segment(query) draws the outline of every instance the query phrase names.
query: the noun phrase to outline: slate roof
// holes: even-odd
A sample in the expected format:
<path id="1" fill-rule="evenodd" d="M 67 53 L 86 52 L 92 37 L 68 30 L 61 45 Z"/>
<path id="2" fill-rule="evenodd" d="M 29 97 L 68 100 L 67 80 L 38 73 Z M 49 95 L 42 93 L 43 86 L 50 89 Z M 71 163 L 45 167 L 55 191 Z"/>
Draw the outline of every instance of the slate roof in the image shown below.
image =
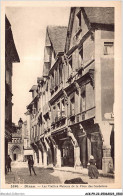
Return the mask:
<path id="1" fill-rule="evenodd" d="M 114 24 L 114 8 L 112 7 L 84 7 L 84 9 L 88 18 L 90 22 L 91 23 L 106 24 Z"/>
<path id="2" fill-rule="evenodd" d="M 65 44 L 67 33 L 67 27 L 63 26 L 48 26 L 47 29 L 49 36 L 51 42 L 55 52 L 57 54 L 60 52 L 64 52 Z"/>

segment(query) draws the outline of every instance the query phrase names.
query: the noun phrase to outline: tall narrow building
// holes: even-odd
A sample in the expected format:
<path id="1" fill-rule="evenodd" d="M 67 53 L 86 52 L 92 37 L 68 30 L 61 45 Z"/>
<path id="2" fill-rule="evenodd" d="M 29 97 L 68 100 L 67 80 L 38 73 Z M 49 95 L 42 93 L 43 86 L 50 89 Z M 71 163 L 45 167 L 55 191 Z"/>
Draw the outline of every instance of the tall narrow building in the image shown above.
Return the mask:
<path id="1" fill-rule="evenodd" d="M 20 62 L 20 61 L 15 45 L 11 28 L 11 25 L 7 17 L 5 15 L 5 156 L 9 155 L 8 154 L 8 142 L 10 142 L 12 138 L 12 104 L 12 95 L 13 97 L 12 90 L 12 71 L 13 73 L 12 64 L 15 63 Z"/>

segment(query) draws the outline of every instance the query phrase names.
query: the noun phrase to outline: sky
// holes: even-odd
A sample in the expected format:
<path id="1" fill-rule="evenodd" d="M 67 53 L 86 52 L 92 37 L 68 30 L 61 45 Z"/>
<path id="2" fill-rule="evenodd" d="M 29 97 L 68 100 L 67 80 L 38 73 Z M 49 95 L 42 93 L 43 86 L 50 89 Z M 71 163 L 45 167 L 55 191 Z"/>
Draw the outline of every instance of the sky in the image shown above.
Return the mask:
<path id="1" fill-rule="evenodd" d="M 12 115 L 12 121 L 17 124 L 20 117 L 24 120 L 26 120 L 26 116 L 24 114 L 26 111 L 26 106 L 30 103 L 32 99 L 32 95 L 29 91 L 33 85 L 37 84 L 37 78 L 42 76 L 43 65 L 44 51 L 45 41 L 46 29 L 47 25 L 53 25 L 68 26 L 68 23 L 70 11 L 69 7 L 42 7 L 6 7 L 6 14 L 11 24 L 14 40 L 18 54 L 20 59 L 20 63 L 14 63 L 13 65 L 12 88 L 13 96 L 12 100 L 13 104 Z"/>

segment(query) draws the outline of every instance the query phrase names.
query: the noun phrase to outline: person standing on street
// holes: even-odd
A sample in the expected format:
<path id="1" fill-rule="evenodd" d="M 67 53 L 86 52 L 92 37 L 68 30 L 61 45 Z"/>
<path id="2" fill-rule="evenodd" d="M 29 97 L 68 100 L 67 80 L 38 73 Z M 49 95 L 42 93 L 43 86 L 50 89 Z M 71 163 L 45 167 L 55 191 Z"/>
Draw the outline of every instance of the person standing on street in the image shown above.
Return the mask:
<path id="1" fill-rule="evenodd" d="M 99 175 L 99 173 L 96 166 L 96 161 L 92 155 L 91 154 L 90 159 L 88 165 L 88 176 L 92 179 L 96 179 L 94 178 L 98 179 Z"/>
<path id="2" fill-rule="evenodd" d="M 7 165 L 8 173 L 10 171 L 11 173 L 11 166 L 12 158 L 11 160 L 10 155 L 8 155 L 7 161 Z"/>
<path id="3" fill-rule="evenodd" d="M 31 155 L 28 160 L 28 164 L 30 175 L 31 177 L 31 170 L 33 170 L 35 176 L 36 174 L 33 166 L 34 164 L 33 157 Z"/>

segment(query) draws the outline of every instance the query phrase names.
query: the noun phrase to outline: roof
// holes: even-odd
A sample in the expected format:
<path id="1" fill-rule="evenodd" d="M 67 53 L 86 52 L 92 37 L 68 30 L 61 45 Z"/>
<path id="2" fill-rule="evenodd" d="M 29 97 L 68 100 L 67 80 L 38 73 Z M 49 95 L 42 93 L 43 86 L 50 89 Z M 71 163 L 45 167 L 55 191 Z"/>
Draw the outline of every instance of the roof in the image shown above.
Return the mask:
<path id="1" fill-rule="evenodd" d="M 90 22 L 91 23 L 106 24 L 114 24 L 114 8 L 112 7 L 84 7 L 84 9 L 88 18 Z"/>
<path id="2" fill-rule="evenodd" d="M 53 48 L 56 54 L 58 54 L 60 52 L 64 52 L 65 44 L 67 33 L 67 27 L 63 26 L 48 26 L 47 29 L 47 31 L 49 35 L 50 40 L 53 46 Z"/>
<path id="3" fill-rule="evenodd" d="M 37 90 L 38 85 L 37 87 L 37 85 L 33 85 L 31 89 L 28 91 L 31 92 L 35 90 Z"/>

